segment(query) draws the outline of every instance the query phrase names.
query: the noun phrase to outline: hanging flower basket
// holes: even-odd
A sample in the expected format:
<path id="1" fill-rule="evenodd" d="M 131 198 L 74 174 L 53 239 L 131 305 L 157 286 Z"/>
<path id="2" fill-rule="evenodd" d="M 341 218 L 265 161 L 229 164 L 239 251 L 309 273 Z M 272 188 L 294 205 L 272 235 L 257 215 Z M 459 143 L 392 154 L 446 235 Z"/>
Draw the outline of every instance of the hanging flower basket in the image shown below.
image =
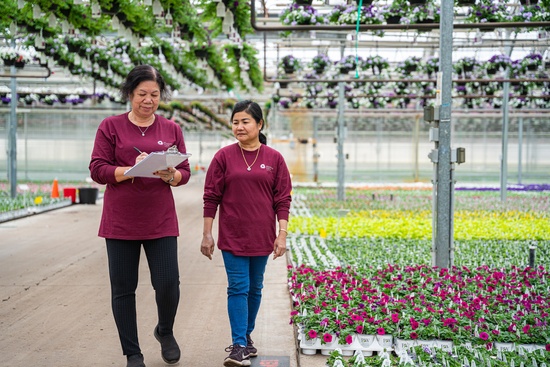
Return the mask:
<path id="1" fill-rule="evenodd" d="M 198 49 L 194 51 L 195 56 L 198 58 L 206 58 L 208 55 L 208 50 L 204 49 Z"/>
<path id="2" fill-rule="evenodd" d="M 3 59 L 4 65 L 7 66 L 11 66 L 15 64 L 15 59 Z"/>
<path id="3" fill-rule="evenodd" d="M 310 64 L 310 65 L 315 72 L 317 74 L 321 74 L 325 71 L 326 67 L 333 63 L 332 62 L 328 57 L 326 54 L 319 54 L 314 57 L 313 58 Z"/>
<path id="4" fill-rule="evenodd" d="M 292 55 L 285 55 L 281 60 L 279 64 L 279 66 L 285 73 L 286 74 L 292 74 L 296 71 L 301 69 L 301 64 L 300 60 Z"/>
<path id="5" fill-rule="evenodd" d="M 386 19 L 387 24 L 399 24 L 401 17 L 402 16 L 396 15 L 391 15 L 393 16 L 388 16 Z"/>

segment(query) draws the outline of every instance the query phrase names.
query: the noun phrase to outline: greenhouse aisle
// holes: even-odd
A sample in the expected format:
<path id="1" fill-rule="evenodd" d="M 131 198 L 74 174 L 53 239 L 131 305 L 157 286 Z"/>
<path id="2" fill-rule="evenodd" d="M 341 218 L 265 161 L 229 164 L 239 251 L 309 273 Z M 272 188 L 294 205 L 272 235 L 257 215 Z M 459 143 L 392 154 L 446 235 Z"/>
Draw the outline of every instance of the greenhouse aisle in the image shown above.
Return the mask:
<path id="1" fill-rule="evenodd" d="M 110 308 L 110 296 L 104 240 L 96 236 L 102 205 L 100 199 L 96 205 L 76 205 L 0 224 L 0 295 L 2 300 L 0 310 L 0 366 L 20 367 L 25 366 L 49 367 L 82 366 L 125 366 Z M 202 232 L 202 178 L 194 176 L 188 185 L 174 190 L 180 222 L 180 245 L 181 299 L 174 333 L 180 344 L 184 358 L 178 365 L 198 367 L 222 366 L 222 362 L 227 354 L 224 350 L 230 343 L 230 333 L 226 310 L 226 280 L 220 254 L 217 250 L 212 262 L 201 255 L 199 249 Z M 304 367 L 323 366 L 326 358 L 320 355 L 309 357 L 297 355 L 293 327 L 289 325 L 290 303 L 286 285 L 286 262 L 269 260 L 266 276 L 263 303 L 253 337 L 261 357 L 254 360 L 252 366 L 279 366 Z M 147 367 L 165 366 L 160 357 L 160 346 L 153 336 L 156 319 L 153 291 L 151 287 L 145 257 L 142 257 L 138 292 L 138 321 L 141 346 Z M 278 363 L 268 364 L 269 356 L 281 357 Z"/>

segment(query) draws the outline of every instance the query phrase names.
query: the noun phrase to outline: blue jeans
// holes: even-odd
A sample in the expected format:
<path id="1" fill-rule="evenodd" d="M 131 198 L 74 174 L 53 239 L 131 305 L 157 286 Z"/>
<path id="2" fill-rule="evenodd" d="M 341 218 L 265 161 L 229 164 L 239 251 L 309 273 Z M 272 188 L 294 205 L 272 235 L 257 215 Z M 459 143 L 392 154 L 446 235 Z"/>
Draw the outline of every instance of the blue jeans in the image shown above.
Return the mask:
<path id="1" fill-rule="evenodd" d="M 254 329 L 256 317 L 258 313 L 261 301 L 264 274 L 268 258 L 268 256 L 257 256 L 253 257 L 241 256 L 236 256 L 226 251 L 222 251 L 228 282 L 227 294 L 228 296 L 228 313 L 230 322 L 232 338 L 232 344 L 236 344 L 246 346 L 247 342 L 246 336 L 251 334 Z"/>

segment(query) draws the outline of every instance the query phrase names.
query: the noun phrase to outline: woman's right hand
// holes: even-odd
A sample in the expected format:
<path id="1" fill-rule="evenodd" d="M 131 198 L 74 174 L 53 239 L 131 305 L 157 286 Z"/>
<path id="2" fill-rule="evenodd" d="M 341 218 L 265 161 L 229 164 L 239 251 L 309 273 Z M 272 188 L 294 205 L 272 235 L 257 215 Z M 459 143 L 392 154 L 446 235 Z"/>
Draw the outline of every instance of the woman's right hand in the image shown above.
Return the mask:
<path id="1" fill-rule="evenodd" d="M 202 254 L 212 260 L 212 256 L 214 251 L 214 241 L 212 235 L 203 235 L 203 238 L 201 244 L 201 249 L 200 249 Z"/>
<path id="2" fill-rule="evenodd" d="M 148 156 L 148 154 L 144 152 L 141 153 L 136 157 L 135 164 L 139 163 L 141 161 L 146 157 Z"/>

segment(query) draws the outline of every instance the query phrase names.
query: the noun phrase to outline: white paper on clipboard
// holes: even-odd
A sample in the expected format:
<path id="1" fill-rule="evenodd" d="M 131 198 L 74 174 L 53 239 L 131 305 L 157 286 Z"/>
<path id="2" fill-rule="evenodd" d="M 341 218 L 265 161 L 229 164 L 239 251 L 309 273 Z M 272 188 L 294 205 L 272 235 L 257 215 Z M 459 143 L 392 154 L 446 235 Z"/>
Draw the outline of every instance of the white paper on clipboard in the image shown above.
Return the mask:
<path id="1" fill-rule="evenodd" d="M 180 153 L 174 146 L 166 151 L 158 152 L 152 152 L 146 157 L 124 173 L 125 176 L 159 178 L 159 176 L 156 176 L 152 173 L 161 170 L 165 170 L 169 167 L 175 167 L 190 157 L 191 153 Z"/>

